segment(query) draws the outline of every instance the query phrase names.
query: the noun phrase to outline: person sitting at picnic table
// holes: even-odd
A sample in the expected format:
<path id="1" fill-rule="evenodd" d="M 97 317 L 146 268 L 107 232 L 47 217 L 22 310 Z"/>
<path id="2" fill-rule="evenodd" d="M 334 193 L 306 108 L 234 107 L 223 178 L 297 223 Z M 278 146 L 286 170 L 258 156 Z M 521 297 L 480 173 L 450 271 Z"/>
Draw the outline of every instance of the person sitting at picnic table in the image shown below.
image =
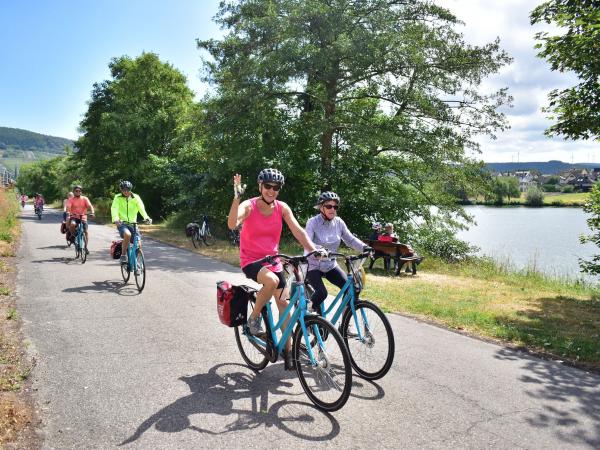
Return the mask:
<path id="1" fill-rule="evenodd" d="M 394 231 L 392 223 L 385 223 L 384 230 L 377 238 L 378 241 L 387 242 L 397 242 L 398 238 Z M 382 257 L 384 261 L 384 269 L 389 271 L 391 263 L 390 265 L 391 258 L 390 255 L 380 252 L 376 252 L 380 254 L 375 254 L 375 258 L 378 257 Z M 395 270 L 398 262 L 394 261 L 394 268 Z"/>
<path id="2" fill-rule="evenodd" d="M 377 240 L 387 242 L 395 242 L 399 241 L 397 236 L 394 232 L 394 228 L 392 223 L 387 223 L 384 228 L 384 232 L 377 238 Z"/>
<path id="3" fill-rule="evenodd" d="M 380 223 L 378 222 L 373 222 L 372 225 L 372 231 L 370 235 L 368 237 L 369 240 L 378 240 L 379 236 L 380 236 L 382 227 Z"/>

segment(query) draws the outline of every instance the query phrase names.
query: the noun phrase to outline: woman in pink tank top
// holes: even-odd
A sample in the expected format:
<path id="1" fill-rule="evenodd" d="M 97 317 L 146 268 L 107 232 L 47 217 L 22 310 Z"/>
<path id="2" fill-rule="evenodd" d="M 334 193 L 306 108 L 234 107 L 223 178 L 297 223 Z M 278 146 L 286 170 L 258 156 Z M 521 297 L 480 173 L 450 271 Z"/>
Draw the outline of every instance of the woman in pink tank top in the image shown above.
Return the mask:
<path id="1" fill-rule="evenodd" d="M 280 314 L 284 313 L 289 301 L 289 293 L 285 287 L 286 283 L 281 262 L 274 266 L 267 263 L 256 263 L 255 261 L 278 253 L 283 221 L 285 221 L 294 236 L 307 252 L 315 251 L 315 246 L 295 218 L 289 206 L 276 198 L 284 184 L 284 177 L 278 169 L 267 168 L 261 171 L 258 176 L 259 196 L 240 202 L 245 186 L 241 184 L 241 177 L 238 173 L 234 177 L 234 197 L 228 217 L 228 227 L 233 230 L 241 224 L 243 225 L 240 235 L 240 263 L 242 270 L 247 277 L 263 286 L 257 293 L 255 306 L 248 320 L 249 331 L 254 335 L 264 335 L 261 323 L 260 312 L 269 299 L 274 295 Z M 292 371 L 294 367 L 291 357 L 291 338 L 286 343 L 285 368 Z"/>

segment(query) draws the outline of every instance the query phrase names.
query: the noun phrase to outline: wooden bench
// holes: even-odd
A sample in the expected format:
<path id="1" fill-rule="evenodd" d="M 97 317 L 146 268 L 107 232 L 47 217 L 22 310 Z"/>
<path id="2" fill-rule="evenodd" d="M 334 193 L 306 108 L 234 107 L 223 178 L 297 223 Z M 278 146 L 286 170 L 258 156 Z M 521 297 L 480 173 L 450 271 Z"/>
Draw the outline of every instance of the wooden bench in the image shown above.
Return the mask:
<path id="1" fill-rule="evenodd" d="M 407 245 L 402 243 L 373 240 L 365 240 L 365 242 L 377 252 L 375 256 L 370 262 L 369 269 L 372 269 L 376 259 L 380 257 L 389 257 L 390 261 L 395 261 L 395 274 L 399 275 L 405 264 L 411 271 L 414 276 L 417 272 L 417 265 L 421 262 L 423 258 L 413 253 L 413 256 L 403 256 L 411 253 L 411 248 Z"/>

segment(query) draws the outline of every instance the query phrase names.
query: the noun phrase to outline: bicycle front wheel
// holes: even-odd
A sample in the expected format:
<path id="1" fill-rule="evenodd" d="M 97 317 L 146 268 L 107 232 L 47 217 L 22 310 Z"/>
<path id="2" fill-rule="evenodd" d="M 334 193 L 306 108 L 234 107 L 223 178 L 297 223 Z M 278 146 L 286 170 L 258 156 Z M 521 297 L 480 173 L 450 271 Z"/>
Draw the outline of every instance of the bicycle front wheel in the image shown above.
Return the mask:
<path id="1" fill-rule="evenodd" d="M 393 332 L 390 323 L 381 309 L 370 301 L 362 300 L 355 303 L 356 315 L 356 320 L 349 305 L 345 310 L 341 322 L 340 331 L 349 351 L 352 366 L 359 376 L 369 380 L 376 380 L 382 378 L 390 369 L 394 358 L 395 344 Z M 362 339 L 360 339 L 356 324 L 357 322 L 362 334 Z"/>
<path id="2" fill-rule="evenodd" d="M 251 369 L 258 371 L 264 369 L 268 363 L 268 357 L 262 352 L 261 352 L 259 344 L 252 342 L 248 336 L 247 325 L 245 324 L 234 328 L 236 342 L 243 359 Z M 253 309 L 255 302 L 249 300 L 248 305 L 247 317 L 249 317 Z"/>
<path id="3" fill-rule="evenodd" d="M 213 245 L 214 243 L 214 239 L 209 228 L 207 226 L 206 228 L 203 235 L 202 234 L 202 239 L 205 245 L 208 246 Z"/>
<path id="4" fill-rule="evenodd" d="M 143 253 L 140 248 L 138 249 L 135 263 L 135 267 L 134 274 L 137 287 L 140 293 L 144 289 L 146 278 L 146 270 L 144 258 Z"/>
<path id="5" fill-rule="evenodd" d="M 293 355 L 298 376 L 302 386 L 308 397 L 319 409 L 330 412 L 338 410 L 343 407 L 349 398 L 352 382 L 352 374 L 348 350 L 338 330 L 323 318 L 316 316 L 305 316 L 305 323 L 308 335 L 304 334 L 302 327 L 298 326 L 295 331 L 293 345 Z M 307 348 L 311 349 L 314 360 L 312 362 Z"/>
<path id="6" fill-rule="evenodd" d="M 129 280 L 131 273 L 129 263 L 121 263 L 120 265 L 122 277 L 125 283 L 127 283 Z"/>
<path id="7" fill-rule="evenodd" d="M 82 264 L 83 264 L 86 262 L 87 258 L 87 245 L 86 247 L 85 244 L 81 247 L 80 254 L 80 256 Z"/>

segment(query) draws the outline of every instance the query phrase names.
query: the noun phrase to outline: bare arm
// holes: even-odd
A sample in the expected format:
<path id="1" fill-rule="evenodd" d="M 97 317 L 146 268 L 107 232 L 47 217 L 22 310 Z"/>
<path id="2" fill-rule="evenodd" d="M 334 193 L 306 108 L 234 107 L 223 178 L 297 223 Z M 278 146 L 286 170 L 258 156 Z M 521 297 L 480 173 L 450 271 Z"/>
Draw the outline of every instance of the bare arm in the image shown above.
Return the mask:
<path id="1" fill-rule="evenodd" d="M 234 197 L 228 216 L 228 227 L 232 230 L 241 224 L 247 218 L 251 211 L 251 205 L 249 200 L 240 203 L 240 198 L 244 191 L 245 187 L 241 182 L 241 175 L 235 174 L 233 178 L 234 193 Z"/>
<path id="2" fill-rule="evenodd" d="M 282 206 L 283 210 L 283 217 L 290 230 L 294 236 L 307 252 L 311 252 L 316 250 L 315 244 L 311 241 L 306 232 L 299 224 L 288 205 L 286 203 L 280 202 Z"/>
<path id="3" fill-rule="evenodd" d="M 246 200 L 240 204 L 240 200 L 238 198 L 234 198 L 229 212 L 228 219 L 228 227 L 232 230 L 241 224 L 247 218 L 251 211 L 251 205 L 249 200 Z"/>

